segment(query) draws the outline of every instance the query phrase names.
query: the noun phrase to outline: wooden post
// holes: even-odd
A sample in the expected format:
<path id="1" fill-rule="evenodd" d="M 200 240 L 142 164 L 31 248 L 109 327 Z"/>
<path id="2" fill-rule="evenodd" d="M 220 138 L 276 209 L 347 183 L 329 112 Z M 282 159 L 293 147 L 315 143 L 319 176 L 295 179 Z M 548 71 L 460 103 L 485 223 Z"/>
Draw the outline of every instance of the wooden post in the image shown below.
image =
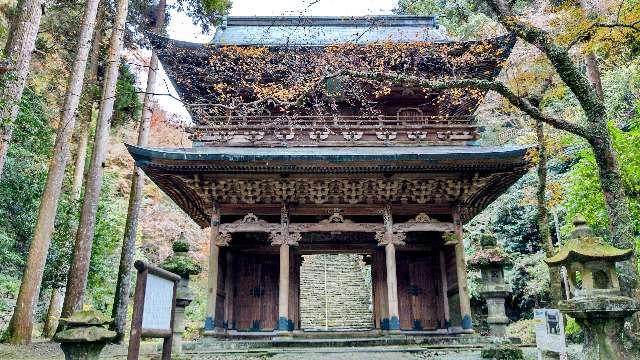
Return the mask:
<path id="1" fill-rule="evenodd" d="M 142 319 L 146 285 L 148 269 L 145 268 L 141 271 L 139 270 L 136 280 L 136 285 L 133 302 L 134 306 L 131 325 L 127 360 L 134 360 L 138 359 L 140 350 L 140 345 L 142 334 Z"/>
<path id="2" fill-rule="evenodd" d="M 137 360 L 139 356 L 141 338 L 163 338 L 163 346 L 161 360 L 171 360 L 173 338 L 175 327 L 176 293 L 180 276 L 139 260 L 134 265 L 138 271 L 134 296 L 132 319 L 128 349 L 127 360 Z M 162 280 L 172 282 L 170 311 L 169 323 L 166 327 L 161 323 L 153 322 L 153 319 L 162 314 L 156 313 L 163 310 L 166 311 L 166 303 L 156 304 L 151 300 L 151 309 L 145 309 L 145 300 L 148 295 L 150 298 L 157 297 L 164 298 L 167 294 L 162 292 L 157 294 L 158 289 L 165 290 L 161 287 L 153 286 L 148 290 L 147 286 L 149 275 Z M 152 328 L 145 328 L 145 320 L 148 315 L 151 319 Z M 146 293 L 151 289 L 151 294 Z"/>
<path id="3" fill-rule="evenodd" d="M 446 259 L 443 251 L 439 251 L 439 258 L 441 278 L 442 297 L 443 305 L 443 328 L 448 328 L 450 325 L 450 314 L 448 298 L 448 289 L 446 263 Z"/>
<path id="4" fill-rule="evenodd" d="M 234 315 L 234 296 L 235 298 L 234 289 L 234 267 L 233 265 L 234 261 L 232 252 L 227 249 L 226 254 L 225 288 L 225 320 L 227 324 L 227 329 L 235 329 L 234 322 L 235 322 Z"/>
<path id="5" fill-rule="evenodd" d="M 289 298 L 289 274 L 290 270 L 289 263 L 290 258 L 289 249 L 289 227 L 289 216 L 286 204 L 283 204 L 281 210 L 281 232 L 283 241 L 281 242 L 279 252 L 279 288 L 278 292 L 279 296 L 278 311 L 278 331 L 288 331 L 289 327 L 289 306 L 288 302 Z"/>
<path id="6" fill-rule="evenodd" d="M 398 298 L 397 285 L 396 262 L 395 245 L 403 243 L 404 234 L 394 234 L 391 207 L 388 203 L 383 210 L 383 218 L 385 231 L 378 239 L 379 244 L 385 246 L 386 277 L 388 302 L 388 330 L 400 330 L 400 325 Z"/>
<path id="7" fill-rule="evenodd" d="M 389 330 L 399 330 L 400 328 L 398 299 L 397 288 L 396 261 L 395 250 L 395 246 L 392 242 L 385 246 L 386 261 L 388 298 L 389 310 Z"/>
<path id="8" fill-rule="evenodd" d="M 463 231 L 461 219 L 458 210 L 453 215 L 454 224 L 457 241 L 455 245 L 455 251 L 456 269 L 458 284 L 458 288 L 460 307 L 460 312 L 462 320 L 462 328 L 466 330 L 472 329 L 472 323 L 470 301 L 468 290 L 466 265 L 464 257 L 464 252 Z"/>
<path id="9" fill-rule="evenodd" d="M 289 306 L 288 302 L 289 298 L 289 256 L 289 245 L 285 243 L 280 245 L 280 252 L 279 259 L 280 257 L 279 280 L 279 306 L 278 311 L 279 315 L 278 320 L 278 330 L 283 331 L 288 331 L 289 327 Z"/>
<path id="10" fill-rule="evenodd" d="M 208 285 L 207 302 L 206 315 L 204 327 L 204 331 L 213 331 L 216 326 L 216 321 L 215 317 L 216 313 L 217 289 L 218 286 L 219 258 L 220 249 L 217 243 L 218 239 L 220 222 L 220 209 L 218 203 L 214 202 L 212 209 L 211 221 L 210 240 L 209 268 L 208 271 Z"/>

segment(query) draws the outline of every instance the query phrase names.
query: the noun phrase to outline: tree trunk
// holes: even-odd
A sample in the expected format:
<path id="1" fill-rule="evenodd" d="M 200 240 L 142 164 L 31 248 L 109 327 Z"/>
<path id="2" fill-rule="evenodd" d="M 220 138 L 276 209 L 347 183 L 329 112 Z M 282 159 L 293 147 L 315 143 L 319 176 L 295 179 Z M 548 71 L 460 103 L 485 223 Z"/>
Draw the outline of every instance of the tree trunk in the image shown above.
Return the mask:
<path id="1" fill-rule="evenodd" d="M 604 99 L 603 89 L 601 79 L 601 75 L 598 63 L 595 54 L 591 51 L 586 55 L 585 59 L 585 63 L 588 77 L 593 86 L 595 92 L 599 99 L 602 100 Z"/>
<path id="2" fill-rule="evenodd" d="M 52 159 L 50 163 L 48 175 L 39 210 L 38 216 L 16 305 L 9 327 L 10 341 L 14 343 L 29 343 L 31 339 L 31 334 L 33 322 L 33 309 L 39 293 L 46 259 L 54 229 L 54 225 L 66 167 L 69 155 L 70 140 L 75 124 L 75 115 L 82 90 L 87 60 L 91 45 L 98 5 L 98 0 L 89 0 L 86 4 L 83 23 L 78 41 L 78 49 L 66 92 L 65 102 L 59 127 L 57 132 Z"/>
<path id="3" fill-rule="evenodd" d="M 43 337 L 49 339 L 53 337 L 55 333 L 58 326 L 62 305 L 62 300 L 64 291 L 60 288 L 53 288 L 51 294 L 50 301 L 45 322 L 43 329 Z"/>
<path id="4" fill-rule="evenodd" d="M 593 129 L 595 135 L 589 142 L 593 149 L 598 168 L 601 185 L 609 217 L 609 227 L 611 234 L 611 241 L 614 246 L 625 249 L 635 249 L 632 220 L 630 214 L 627 199 L 625 195 L 616 155 L 604 118 L 601 125 Z M 637 259 L 634 255 L 630 260 L 619 263 L 617 267 L 620 276 L 621 288 L 626 294 L 637 298 L 640 294 L 637 293 L 638 278 L 637 267 Z"/>
<path id="5" fill-rule="evenodd" d="M 11 25 L 4 51 L 6 55 L 9 71 L 3 75 L 0 81 L 0 178 L 1 178 L 13 130 L 13 126 L 18 114 L 20 101 L 27 79 L 31 57 L 34 48 L 43 11 L 43 0 L 19 0 L 17 5 L 18 13 Z"/>
<path id="6" fill-rule="evenodd" d="M 600 71 L 597 59 L 593 51 L 588 51 L 585 57 L 585 63 L 587 76 L 591 83 L 598 98 L 602 101 L 604 97 Z M 599 14 L 603 14 L 605 12 L 599 1 L 580 0 L 579 3 L 582 10 L 588 18 L 597 18 Z"/>
<path id="7" fill-rule="evenodd" d="M 142 169 L 134 165 L 127 216 L 122 247 L 112 315 L 114 322 L 113 326 L 119 343 L 124 339 L 131 282 L 131 272 L 135 251 L 137 229 L 145 179 Z M 147 144 L 152 113 L 153 99 L 153 93 L 155 93 L 158 64 L 158 60 L 155 50 L 152 50 L 145 94 L 143 102 L 143 110 L 140 123 L 137 144 L 143 146 Z M 156 16 L 155 30 L 158 35 L 162 31 L 164 24 L 166 0 L 159 0 Z"/>
<path id="8" fill-rule="evenodd" d="M 86 180 L 84 197 L 80 215 L 79 225 L 67 282 L 67 288 L 62 312 L 62 316 L 69 316 L 76 310 L 83 300 L 88 274 L 91 252 L 95 231 L 96 215 L 103 177 L 104 165 L 108 144 L 110 127 L 115 99 L 115 92 L 119 69 L 126 19 L 128 11 L 128 0 L 118 0 L 107 60 L 108 65 L 103 85 L 100 109 L 97 120 L 93 151 L 89 172 Z"/>
<path id="9" fill-rule="evenodd" d="M 83 181 L 89 136 L 94 108 L 97 100 L 98 86 L 98 82 L 97 78 L 99 66 L 99 57 L 101 42 L 103 35 L 102 31 L 105 8 L 104 6 L 100 6 L 98 11 L 96 23 L 96 30 L 94 33 L 89 61 L 89 76 L 84 94 L 84 112 L 76 129 L 76 153 L 72 183 L 72 198 L 76 204 L 80 199 Z"/>
<path id="10" fill-rule="evenodd" d="M 71 190 L 72 199 L 75 213 L 81 194 L 83 180 L 87 146 L 89 137 L 89 132 L 95 99 L 97 76 L 99 64 L 99 53 L 102 36 L 101 27 L 104 15 L 104 7 L 99 7 L 96 19 L 96 29 L 93 35 L 91 51 L 89 57 L 89 72 L 87 82 L 87 86 L 85 86 L 83 103 L 85 112 L 76 127 L 76 155 Z M 52 288 L 52 296 L 49 304 L 58 304 L 55 306 L 49 306 L 42 335 L 46 338 L 52 338 L 59 324 L 58 320 L 62 309 L 62 302 L 64 295 L 64 289 L 60 286 Z M 72 220 L 70 237 L 74 238 L 77 231 L 77 224 L 76 220 Z"/>
<path id="11" fill-rule="evenodd" d="M 551 237 L 549 225 L 549 212 L 547 207 L 546 198 L 547 168 L 547 158 L 543 124 L 540 120 L 536 122 L 536 132 L 539 145 L 539 162 L 537 171 L 538 177 L 537 201 L 538 213 L 538 227 L 542 243 L 546 257 L 552 257 L 555 253 L 553 243 Z M 556 267 L 549 267 L 550 283 L 550 292 L 551 300 L 554 305 L 563 299 L 562 294 L 560 270 Z"/>

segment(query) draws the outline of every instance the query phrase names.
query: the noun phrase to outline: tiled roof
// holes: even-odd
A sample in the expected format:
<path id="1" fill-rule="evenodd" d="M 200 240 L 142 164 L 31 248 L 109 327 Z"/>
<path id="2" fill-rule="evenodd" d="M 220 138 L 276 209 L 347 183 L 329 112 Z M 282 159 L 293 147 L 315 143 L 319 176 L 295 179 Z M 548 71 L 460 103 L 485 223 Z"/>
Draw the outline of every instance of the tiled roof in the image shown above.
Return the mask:
<path id="1" fill-rule="evenodd" d="M 388 16 L 344 17 L 313 17 L 301 16 L 267 17 L 228 17 L 217 29 L 211 43 L 218 45 L 245 45 L 278 46 L 286 45 L 299 46 L 321 46 L 346 42 L 350 43 L 363 44 L 379 42 L 413 42 L 420 41 L 445 42 L 449 40 L 443 28 L 439 26 L 435 17 L 403 16 Z"/>

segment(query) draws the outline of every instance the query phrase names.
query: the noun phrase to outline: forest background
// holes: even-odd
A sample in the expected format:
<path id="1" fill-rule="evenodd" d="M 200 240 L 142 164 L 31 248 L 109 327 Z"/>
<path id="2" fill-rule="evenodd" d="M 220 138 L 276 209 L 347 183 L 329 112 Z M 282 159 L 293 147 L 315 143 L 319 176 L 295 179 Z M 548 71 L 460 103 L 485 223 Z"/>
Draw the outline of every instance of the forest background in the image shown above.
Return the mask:
<path id="1" fill-rule="evenodd" d="M 20 102 L 20 109 L 0 186 L 0 332 L 7 326 L 19 287 L 53 148 L 57 123 L 74 52 L 76 34 L 84 6 L 83 2 L 62 0 L 48 4 L 38 36 L 27 87 Z M 617 152 L 638 245 L 640 230 L 640 28 L 623 30 L 616 28 L 591 33 L 581 3 L 570 1 L 522 1 L 515 1 L 518 14 L 534 24 L 549 30 L 559 40 L 568 44 L 588 32 L 589 37 L 574 44 L 572 52 L 578 59 L 592 54 L 596 58 L 614 145 Z M 152 26 L 149 22 L 153 2 L 132 1 L 125 43 L 128 50 L 120 66 L 114 118 L 110 132 L 109 147 L 97 217 L 96 232 L 91 257 L 86 305 L 111 314 L 125 223 L 133 163 L 123 144 L 135 142 L 141 111 L 140 61 L 148 63 L 140 49 L 146 46 L 142 32 Z M 477 248 L 481 231 L 493 231 L 516 261 L 508 276 L 515 290 L 508 302 L 509 316 L 515 323 L 510 326 L 511 335 L 529 337 L 533 307 L 550 306 L 549 274 L 544 262 L 543 241 L 539 232 L 536 194 L 538 182 L 537 171 L 533 170 L 465 227 L 466 258 L 472 257 Z M 548 150 L 546 201 L 551 214 L 548 224 L 554 244 L 564 241 L 571 230 L 571 219 L 581 213 L 600 236 L 609 238 L 608 219 L 593 154 L 586 142 L 573 135 L 545 126 L 545 140 Z M 171 242 L 182 235 L 192 244 L 192 255 L 206 267 L 207 235 L 183 213 L 152 183 L 146 182 L 136 242 L 136 257 L 158 264 L 170 254 Z M 537 50 L 518 42 L 500 78 L 519 94 L 529 94 L 547 79 L 550 84 L 542 96 L 540 107 L 560 118 L 579 123 L 586 121 L 575 99 L 563 83 L 553 78 L 549 65 Z M 395 13 L 421 15 L 440 14 L 439 20 L 454 39 L 464 40 L 491 37 L 505 32 L 475 1 L 399 0 Z M 78 218 L 79 203 L 73 200 L 71 189 L 73 171 L 68 171 L 60 206 L 55 220 L 56 228 L 47 260 L 36 316 L 38 323 L 44 322 L 52 290 L 65 285 L 73 242 L 72 229 Z M 475 116 L 482 129 L 482 145 L 537 143 L 535 123 L 496 94 L 490 93 Z M 154 103 L 151 124 L 150 145 L 191 146 L 182 129 L 186 124 Z M 597 3 L 604 20 L 639 24 L 640 0 L 607 1 Z M 195 337 L 203 319 L 206 280 L 203 276 L 195 278 L 196 300 L 188 309 L 190 336 Z M 0 0 L 0 43 L 5 43 L 10 20 L 15 12 L 16 0 Z M 471 273 L 470 284 L 476 319 L 482 319 L 483 303 L 475 291 L 478 274 Z M 106 35 L 99 57 L 104 61 L 108 41 Z M 212 24 L 209 20 L 196 17 L 194 21 L 205 27 Z M 106 19 L 113 17 L 113 5 L 107 2 Z M 91 130 L 97 114 L 94 110 L 87 124 Z M 570 335 L 579 337 L 579 330 L 570 324 Z M 106 66 L 101 63 L 98 79 Z"/>

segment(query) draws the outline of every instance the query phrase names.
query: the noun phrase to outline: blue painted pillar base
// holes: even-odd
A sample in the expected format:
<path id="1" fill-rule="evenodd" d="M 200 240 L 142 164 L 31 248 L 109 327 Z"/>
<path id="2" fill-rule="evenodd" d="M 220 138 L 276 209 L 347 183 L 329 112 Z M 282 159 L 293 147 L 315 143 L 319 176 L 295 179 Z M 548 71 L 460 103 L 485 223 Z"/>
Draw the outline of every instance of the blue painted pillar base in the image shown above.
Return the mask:
<path id="1" fill-rule="evenodd" d="M 279 317 L 278 322 L 278 330 L 281 331 L 292 331 L 293 329 L 293 322 L 287 318 L 285 317 Z"/>
<path id="2" fill-rule="evenodd" d="M 215 322 L 213 318 L 211 317 L 206 317 L 204 325 L 204 330 L 207 331 L 213 331 L 215 327 Z"/>
<path id="3" fill-rule="evenodd" d="M 389 318 L 389 330 L 400 330 L 400 322 L 398 317 L 396 316 L 391 316 L 393 317 Z"/>
<path id="4" fill-rule="evenodd" d="M 462 322 L 462 328 L 466 330 L 468 329 L 472 329 L 473 328 L 472 319 L 470 315 L 469 314 L 465 314 L 463 317 Z"/>

